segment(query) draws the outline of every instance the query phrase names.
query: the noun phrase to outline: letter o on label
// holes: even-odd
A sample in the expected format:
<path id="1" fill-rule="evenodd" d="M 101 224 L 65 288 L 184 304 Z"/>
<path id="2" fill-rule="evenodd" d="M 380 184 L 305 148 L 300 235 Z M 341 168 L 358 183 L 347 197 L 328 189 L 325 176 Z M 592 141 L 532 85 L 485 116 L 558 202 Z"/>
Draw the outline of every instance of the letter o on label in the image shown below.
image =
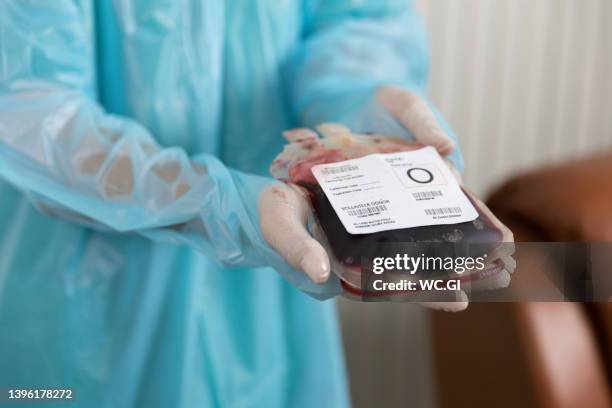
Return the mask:
<path id="1" fill-rule="evenodd" d="M 413 181 L 420 184 L 427 184 L 433 181 L 434 177 L 432 173 L 428 169 L 418 167 L 414 167 L 407 171 L 407 176 Z"/>

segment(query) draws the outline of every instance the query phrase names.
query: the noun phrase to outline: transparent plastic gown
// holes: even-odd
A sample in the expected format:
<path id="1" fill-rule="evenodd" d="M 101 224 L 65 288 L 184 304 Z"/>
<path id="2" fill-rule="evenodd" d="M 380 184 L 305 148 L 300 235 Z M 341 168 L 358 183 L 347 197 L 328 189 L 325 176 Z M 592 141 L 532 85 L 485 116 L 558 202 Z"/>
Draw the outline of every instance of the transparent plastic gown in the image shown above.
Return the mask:
<path id="1" fill-rule="evenodd" d="M 387 83 L 421 92 L 426 81 L 427 63 L 422 26 L 406 1 L 265 0 L 196 2 L 59 0 L 51 1 L 0 1 L 0 386 L 73 387 L 79 406 L 293 406 L 344 406 L 348 404 L 343 362 L 333 302 L 321 302 L 301 294 L 295 287 L 321 300 L 341 292 L 337 278 L 318 286 L 291 268 L 265 244 L 258 230 L 257 203 L 259 192 L 272 180 L 266 177 L 268 165 L 283 146 L 282 129 L 331 121 L 344 122 L 363 132 L 395 125 L 372 100 L 378 86 Z"/>

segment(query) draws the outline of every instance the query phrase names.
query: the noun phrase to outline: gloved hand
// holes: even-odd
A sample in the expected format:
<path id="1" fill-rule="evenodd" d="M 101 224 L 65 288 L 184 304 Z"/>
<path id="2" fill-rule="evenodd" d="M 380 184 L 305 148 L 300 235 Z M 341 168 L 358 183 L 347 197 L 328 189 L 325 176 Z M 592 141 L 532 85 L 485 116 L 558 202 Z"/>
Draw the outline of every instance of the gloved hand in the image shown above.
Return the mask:
<path id="1" fill-rule="evenodd" d="M 421 97 L 414 93 L 395 86 L 384 86 L 377 91 L 377 100 L 399 123 L 413 134 L 416 140 L 422 144 L 435 147 L 440 155 L 444 158 L 452 154 L 456 146 L 454 142 L 446 133 L 440 125 L 428 104 Z M 517 264 L 510 254 L 501 258 L 505 267 L 502 272 L 477 283 L 478 287 L 490 290 L 503 288 L 509 285 L 511 275 Z M 505 250 L 509 250 L 513 239 L 512 232 L 495 217 L 482 202 L 469 191 L 469 195 L 489 217 L 503 233 Z M 427 302 L 426 306 L 448 310 L 461 310 L 467 307 L 467 296 L 463 293 L 458 293 L 456 299 L 462 298 L 466 301 L 452 302 Z M 460 173 L 450 160 L 445 160 L 461 186 L 462 182 Z"/>
<path id="2" fill-rule="evenodd" d="M 445 157 L 451 154 L 455 148 L 455 143 L 445 132 L 438 122 L 433 112 L 427 103 L 421 97 L 414 93 L 395 86 L 382 86 L 377 93 L 377 100 L 399 123 L 413 134 L 417 142 L 427 146 L 435 147 L 441 156 Z"/>
<path id="3" fill-rule="evenodd" d="M 308 231 L 307 226 L 310 209 L 306 194 L 296 186 L 279 183 L 268 187 L 261 194 L 259 204 L 260 226 L 263 235 L 267 242 L 294 268 L 305 273 L 314 283 L 323 283 L 330 277 L 330 262 L 329 257 L 321 244 L 312 237 Z"/>

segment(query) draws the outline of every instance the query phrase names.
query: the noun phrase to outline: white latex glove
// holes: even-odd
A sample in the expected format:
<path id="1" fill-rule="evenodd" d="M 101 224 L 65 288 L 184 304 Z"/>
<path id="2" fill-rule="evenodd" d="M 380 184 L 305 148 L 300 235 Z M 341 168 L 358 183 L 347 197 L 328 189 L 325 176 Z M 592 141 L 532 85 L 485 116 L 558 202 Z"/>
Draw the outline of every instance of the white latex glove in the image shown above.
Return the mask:
<path id="1" fill-rule="evenodd" d="M 433 112 L 427 103 L 421 97 L 414 93 L 395 86 L 384 86 L 379 89 L 377 93 L 377 100 L 398 122 L 413 134 L 417 142 L 427 146 L 435 147 L 442 157 L 450 155 L 455 148 L 455 143 L 446 133 L 438 122 Z"/>
<path id="2" fill-rule="evenodd" d="M 267 188 L 261 193 L 259 204 L 260 226 L 264 238 L 292 267 L 303 272 L 316 283 L 323 283 L 330 277 L 330 260 L 323 246 L 310 235 L 307 228 L 308 217 L 310 212 L 309 204 L 305 193 L 296 186 L 282 184 L 278 183 Z"/>

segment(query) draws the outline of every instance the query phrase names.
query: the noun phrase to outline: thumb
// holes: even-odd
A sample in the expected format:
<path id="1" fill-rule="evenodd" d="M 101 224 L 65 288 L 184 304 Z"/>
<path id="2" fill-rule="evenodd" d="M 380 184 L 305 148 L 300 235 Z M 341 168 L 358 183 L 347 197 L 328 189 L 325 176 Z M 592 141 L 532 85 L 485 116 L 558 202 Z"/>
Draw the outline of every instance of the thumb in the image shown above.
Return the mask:
<path id="1" fill-rule="evenodd" d="M 265 189 L 261 194 L 259 202 L 260 227 L 264 238 L 292 267 L 305 273 L 316 283 L 324 283 L 329 277 L 331 268 L 329 258 L 323 246 L 310 235 L 307 229 L 307 224 L 309 208 L 305 195 L 295 187 L 280 184 L 276 184 Z"/>

